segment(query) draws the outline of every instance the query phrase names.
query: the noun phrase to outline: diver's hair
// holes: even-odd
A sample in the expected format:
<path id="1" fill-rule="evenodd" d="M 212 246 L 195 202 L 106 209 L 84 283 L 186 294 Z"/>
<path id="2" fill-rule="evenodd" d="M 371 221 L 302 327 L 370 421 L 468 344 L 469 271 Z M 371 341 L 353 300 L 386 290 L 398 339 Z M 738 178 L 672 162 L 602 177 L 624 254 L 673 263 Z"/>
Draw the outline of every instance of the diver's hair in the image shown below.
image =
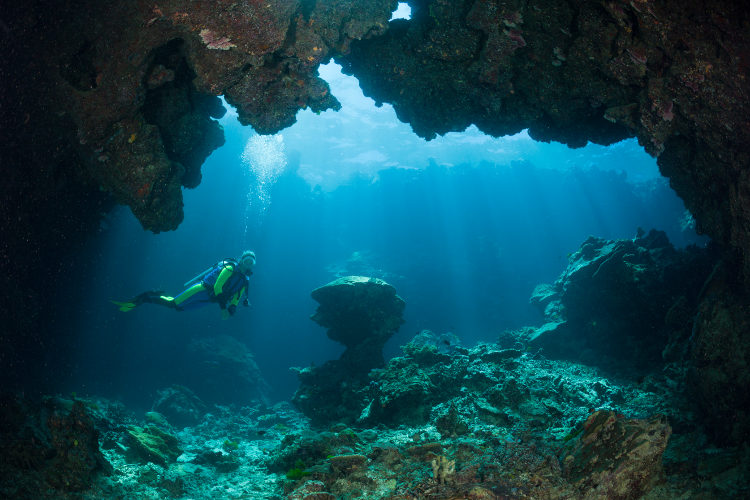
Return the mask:
<path id="1" fill-rule="evenodd" d="M 256 261 L 256 256 L 254 252 L 250 250 L 245 250 L 242 254 L 238 260 L 238 263 L 242 263 L 243 260 L 248 257 L 252 257 L 253 263 L 254 265 Z"/>

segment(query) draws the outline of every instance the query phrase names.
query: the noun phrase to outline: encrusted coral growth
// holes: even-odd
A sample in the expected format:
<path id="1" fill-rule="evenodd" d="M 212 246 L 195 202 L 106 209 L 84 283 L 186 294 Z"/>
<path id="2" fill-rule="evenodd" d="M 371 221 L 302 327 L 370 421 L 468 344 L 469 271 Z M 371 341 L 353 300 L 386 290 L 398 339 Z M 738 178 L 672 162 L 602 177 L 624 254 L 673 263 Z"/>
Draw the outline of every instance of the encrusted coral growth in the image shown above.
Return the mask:
<path id="1" fill-rule="evenodd" d="M 583 424 L 583 432 L 576 440 L 570 451 L 566 452 L 562 460 L 564 475 L 572 481 L 580 492 L 591 498 L 606 498 L 616 500 L 637 499 L 664 479 L 661 460 L 671 433 L 671 428 L 663 418 L 657 417 L 647 420 L 629 420 L 622 416 L 610 411 L 599 411 L 592 414 Z"/>
<path id="2" fill-rule="evenodd" d="M 450 481 L 455 472 L 455 461 L 450 461 L 444 456 L 440 455 L 431 461 L 431 464 L 433 473 L 433 477 L 438 484 L 444 484 Z"/>
<path id="3" fill-rule="evenodd" d="M 144 427 L 133 426 L 128 430 L 129 442 L 131 446 L 130 452 L 132 457 L 147 462 L 153 462 L 157 464 L 165 466 L 169 463 L 174 462 L 182 452 L 179 447 L 178 441 L 176 437 L 154 425 L 148 425 Z"/>
<path id="4" fill-rule="evenodd" d="M 272 455 L 303 457 L 318 490 L 334 497 L 350 491 L 367 491 L 370 498 L 496 498 L 492 495 L 538 498 L 573 498 L 593 492 L 603 498 L 636 498 L 658 487 L 671 495 L 692 486 L 663 485 L 662 458 L 672 432 L 664 416 L 648 416 L 666 410 L 671 421 L 684 430 L 691 427 L 682 409 L 686 403 L 668 399 L 657 403 L 660 396 L 633 386 L 618 386 L 579 365 L 535 359 L 522 351 L 486 345 L 470 349 L 456 348 L 452 354 L 442 354 L 425 346 L 423 333 L 419 344 L 405 349 L 410 354 L 392 361 L 384 369 L 373 372 L 371 389 L 382 389 L 386 379 L 409 386 L 412 377 L 421 372 L 434 381 L 426 400 L 399 399 L 398 406 L 424 406 L 435 408 L 421 423 L 413 420 L 376 420 L 385 415 L 372 412 L 366 424 L 389 423 L 377 431 L 353 431 L 337 426 L 315 438 L 305 435 L 286 439 Z M 339 481 L 341 473 L 316 473 L 324 462 L 324 454 L 338 453 L 349 449 L 358 455 L 356 474 L 345 474 L 346 482 Z M 677 385 L 673 381 L 651 379 L 644 385 L 659 393 Z M 440 431 L 447 414 L 467 430 L 460 432 Z M 400 478 L 410 477 L 383 494 L 386 478 L 396 471 Z M 597 407 L 622 408 L 630 417 L 611 410 L 592 411 Z M 304 477 L 295 484 L 295 492 L 304 491 Z M 420 478 L 426 468 L 430 478 Z M 349 448 L 342 439 L 351 437 Z M 377 398 L 370 408 L 380 406 Z M 693 434 L 679 439 L 696 439 Z M 679 464 L 691 458 L 679 457 Z"/>
<path id="5" fill-rule="evenodd" d="M 210 30 L 204 28 L 199 33 L 201 37 L 207 48 L 211 49 L 220 50 L 228 50 L 237 46 L 232 42 L 228 37 L 224 36 L 220 36 L 216 34 Z"/>
<path id="6" fill-rule="evenodd" d="M 96 428 L 89 408 L 81 401 L 56 398 L 47 398 L 40 406 L 20 398 L 3 396 L 1 403 L 0 449 L 3 459 L 0 463 L 0 495 L 6 498 L 42 498 L 42 492 L 52 491 L 57 496 L 88 490 L 100 475 L 109 475 L 113 469 L 99 450 L 99 432 Z"/>
<path id="7" fill-rule="evenodd" d="M 539 359 L 529 353 L 488 343 L 469 349 L 456 345 L 440 353 L 441 335 L 430 348 L 424 331 L 404 356 L 371 377 L 376 384 L 386 375 L 395 381 L 399 374 L 423 372 L 435 382 L 427 404 L 434 408 L 421 422 L 360 422 L 353 428 L 339 422 L 319 429 L 285 402 L 270 407 L 259 403 L 247 407 L 213 406 L 193 425 L 175 432 L 163 417 L 151 411 L 140 419 L 120 403 L 99 399 L 74 402 L 57 398 L 48 402 L 40 413 L 22 401 L 2 401 L 5 410 L 0 416 L 0 450 L 7 459 L 0 462 L 0 495 L 10 498 L 58 498 L 69 495 L 69 487 L 83 488 L 74 494 L 83 498 L 164 498 L 214 498 L 217 494 L 261 500 L 367 498 L 371 500 L 539 498 L 740 498 L 747 487 L 748 450 L 707 448 L 680 394 L 673 392 L 678 383 L 662 374 L 637 384 L 608 380 L 585 366 Z M 92 424 L 101 432 L 101 451 L 117 470 L 128 472 L 105 478 L 88 468 L 92 448 Z M 448 412 L 469 432 L 441 433 L 438 421 Z M 55 421 L 53 433 L 43 431 L 46 420 Z M 49 483 L 48 470 L 63 482 Z"/>

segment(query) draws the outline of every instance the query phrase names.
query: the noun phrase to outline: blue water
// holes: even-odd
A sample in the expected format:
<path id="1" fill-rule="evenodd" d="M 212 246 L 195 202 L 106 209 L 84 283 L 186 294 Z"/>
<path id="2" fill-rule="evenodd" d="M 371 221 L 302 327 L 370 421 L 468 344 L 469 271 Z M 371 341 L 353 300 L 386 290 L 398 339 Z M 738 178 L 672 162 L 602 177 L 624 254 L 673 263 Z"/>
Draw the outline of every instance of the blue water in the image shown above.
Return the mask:
<path id="1" fill-rule="evenodd" d="M 69 338 L 70 380 L 60 381 L 68 390 L 118 397 L 133 404 L 149 405 L 157 389 L 181 379 L 172 367 L 193 336 L 228 334 L 247 344 L 278 399 L 289 398 L 296 387 L 296 375 L 288 369 L 337 358 L 343 348 L 326 338 L 324 330 L 308 318 L 317 308 L 309 292 L 342 274 L 366 274 L 386 279 L 406 301 L 405 323 L 386 347 L 386 358 L 398 354 L 398 348 L 422 329 L 455 333 L 467 344 L 495 340 L 503 330 L 542 323 L 540 314 L 527 301 L 536 284 L 554 281 L 567 264 L 567 258 L 589 234 L 607 238 L 632 238 L 639 227 L 664 229 L 675 246 L 706 243 L 684 224 L 685 207 L 659 175 L 656 163 L 632 140 L 608 147 L 591 145 L 575 151 L 558 144 L 538 144 L 524 134 L 495 140 L 474 129 L 424 142 L 398 121 L 389 105 L 378 108 L 360 94 L 356 83 L 332 66 L 321 69 L 344 108 L 338 113 L 300 112 L 298 123 L 268 144 L 266 167 L 250 164 L 241 156 L 255 132 L 238 124 L 232 111 L 222 120 L 228 142 L 205 162 L 201 186 L 185 193 L 185 222 L 175 231 L 155 235 L 144 231 L 126 208 L 116 209 L 70 273 L 76 287 L 62 287 L 58 298 L 61 334 Z M 122 314 L 107 300 L 125 299 L 146 290 L 161 289 L 174 296 L 182 290 L 182 284 L 218 260 L 239 255 L 244 248 L 254 249 L 258 260 L 249 295 L 251 306 L 225 322 L 220 319 L 218 307 L 183 313 L 148 305 Z"/>

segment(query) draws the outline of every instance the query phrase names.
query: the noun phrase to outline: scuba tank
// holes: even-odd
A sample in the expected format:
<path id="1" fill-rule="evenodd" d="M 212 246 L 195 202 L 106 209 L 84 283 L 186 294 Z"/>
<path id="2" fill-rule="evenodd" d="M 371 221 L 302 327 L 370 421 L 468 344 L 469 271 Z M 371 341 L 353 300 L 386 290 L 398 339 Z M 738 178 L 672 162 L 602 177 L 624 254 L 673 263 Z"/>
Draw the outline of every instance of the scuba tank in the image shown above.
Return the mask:
<path id="1" fill-rule="evenodd" d="M 201 280 L 213 270 L 219 266 L 224 267 L 228 263 L 234 262 L 233 259 L 227 258 L 208 268 L 182 285 L 187 288 L 191 286 Z"/>

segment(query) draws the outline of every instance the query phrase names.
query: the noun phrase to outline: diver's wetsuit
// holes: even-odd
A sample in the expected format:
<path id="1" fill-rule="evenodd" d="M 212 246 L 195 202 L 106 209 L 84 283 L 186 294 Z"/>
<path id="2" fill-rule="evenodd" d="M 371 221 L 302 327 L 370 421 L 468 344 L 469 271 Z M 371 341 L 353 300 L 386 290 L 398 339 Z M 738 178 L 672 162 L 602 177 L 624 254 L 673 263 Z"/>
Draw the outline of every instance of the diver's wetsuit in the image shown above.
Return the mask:
<path id="1" fill-rule="evenodd" d="M 178 310 L 185 310 L 198 308 L 213 302 L 219 303 L 222 308 L 232 310 L 239 304 L 243 294 L 246 294 L 249 284 L 249 277 L 237 270 L 238 266 L 236 262 L 230 260 L 226 260 L 216 266 L 204 277 L 202 281 L 192 286 L 173 299 L 175 306 Z"/>
<path id="2" fill-rule="evenodd" d="M 151 291 L 140 294 L 129 302 L 114 302 L 119 306 L 121 311 L 129 311 L 141 304 L 148 303 L 166 306 L 181 311 L 199 308 L 211 303 L 218 303 L 223 311 L 233 315 L 243 295 L 247 295 L 249 283 L 249 275 L 243 273 L 238 270 L 238 264 L 230 258 L 218 264 L 206 274 L 200 282 L 193 285 L 175 297 L 166 296 L 157 291 Z"/>

